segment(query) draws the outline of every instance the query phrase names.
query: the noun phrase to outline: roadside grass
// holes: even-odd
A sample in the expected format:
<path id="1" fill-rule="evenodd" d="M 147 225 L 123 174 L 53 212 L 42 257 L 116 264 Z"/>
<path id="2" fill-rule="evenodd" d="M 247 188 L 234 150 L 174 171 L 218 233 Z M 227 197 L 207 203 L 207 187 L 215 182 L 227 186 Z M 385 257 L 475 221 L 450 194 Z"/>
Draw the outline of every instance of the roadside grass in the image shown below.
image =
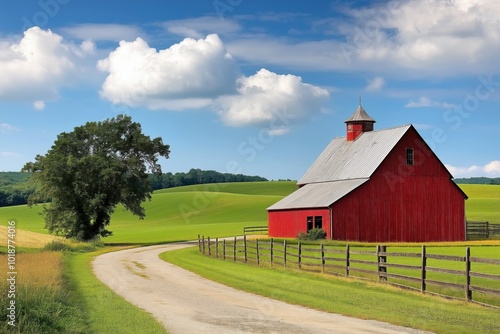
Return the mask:
<path id="1" fill-rule="evenodd" d="M 88 325 L 84 312 L 75 300 L 72 291 L 67 289 L 68 282 L 64 279 L 63 270 L 63 255 L 59 252 L 40 252 L 36 253 L 16 253 L 16 269 L 17 273 L 15 283 L 15 296 L 7 297 L 7 293 L 10 289 L 6 279 L 0 281 L 0 289 L 2 297 L 0 303 L 4 321 L 0 324 L 0 332 L 5 333 L 88 333 Z M 6 317 L 11 300 L 15 301 L 16 314 L 15 327 L 9 325 Z M 7 255 L 0 255 L 0 267 L 2 272 L 7 273 Z"/>
<path id="2" fill-rule="evenodd" d="M 95 277 L 92 272 L 91 265 L 92 259 L 96 256 L 107 252 L 119 250 L 124 248 L 115 248 L 107 247 L 91 253 L 66 253 L 64 257 L 65 263 L 65 274 L 69 281 L 71 290 L 74 291 L 84 310 L 89 323 L 87 333 L 105 334 L 128 333 L 163 334 L 167 333 L 166 329 L 150 314 L 131 304 L 115 293 Z"/>
<path id="3" fill-rule="evenodd" d="M 440 298 L 399 289 L 384 285 L 351 279 L 347 279 L 277 267 L 273 269 L 259 267 L 215 259 L 201 255 L 196 247 L 162 253 L 160 258 L 210 279 L 235 288 L 291 303 L 325 311 L 359 318 L 383 321 L 398 325 L 441 333 L 500 333 L 500 322 L 497 310 L 487 308 L 458 301 L 451 301 Z"/>

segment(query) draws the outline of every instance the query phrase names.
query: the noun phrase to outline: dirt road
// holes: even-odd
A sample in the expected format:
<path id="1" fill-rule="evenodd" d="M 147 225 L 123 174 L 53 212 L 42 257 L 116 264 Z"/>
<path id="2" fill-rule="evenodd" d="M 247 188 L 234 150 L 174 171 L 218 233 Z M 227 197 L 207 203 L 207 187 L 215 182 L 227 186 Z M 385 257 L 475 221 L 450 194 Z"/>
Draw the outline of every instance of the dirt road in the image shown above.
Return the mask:
<path id="1" fill-rule="evenodd" d="M 127 300 L 154 315 L 172 334 L 187 333 L 317 333 L 422 333 L 417 330 L 394 326 L 386 323 L 362 320 L 314 310 L 277 301 L 260 296 L 240 291 L 205 279 L 181 268 L 160 260 L 158 256 L 162 252 L 188 246 L 183 243 L 125 250 L 101 255 L 93 261 L 93 270 L 97 277 L 108 286 Z"/>

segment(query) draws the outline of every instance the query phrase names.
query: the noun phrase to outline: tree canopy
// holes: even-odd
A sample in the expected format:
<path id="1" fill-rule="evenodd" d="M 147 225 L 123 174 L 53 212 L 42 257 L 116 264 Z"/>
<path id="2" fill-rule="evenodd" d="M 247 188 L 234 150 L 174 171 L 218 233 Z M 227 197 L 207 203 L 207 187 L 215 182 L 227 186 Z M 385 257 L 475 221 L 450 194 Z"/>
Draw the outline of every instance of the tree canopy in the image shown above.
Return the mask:
<path id="1" fill-rule="evenodd" d="M 68 133 L 64 132 L 59 135 L 50 150 L 44 155 L 37 155 L 34 162 L 26 163 L 22 171 L 32 173 L 30 180 L 36 189 L 29 197 L 29 205 L 51 201 L 50 205 L 45 206 L 43 213 L 49 232 L 80 240 L 89 240 L 97 236 L 106 236 L 111 233 L 105 228 L 110 224 L 110 217 L 117 205 L 121 203 L 125 208 L 142 219 L 146 215 L 142 203 L 151 197 L 152 190 L 147 174 L 161 175 L 161 167 L 158 161 L 159 157 L 169 158 L 170 146 L 165 144 L 160 137 L 152 139 L 142 133 L 141 124 L 132 121 L 130 116 L 120 115 L 101 122 L 89 122 Z"/>

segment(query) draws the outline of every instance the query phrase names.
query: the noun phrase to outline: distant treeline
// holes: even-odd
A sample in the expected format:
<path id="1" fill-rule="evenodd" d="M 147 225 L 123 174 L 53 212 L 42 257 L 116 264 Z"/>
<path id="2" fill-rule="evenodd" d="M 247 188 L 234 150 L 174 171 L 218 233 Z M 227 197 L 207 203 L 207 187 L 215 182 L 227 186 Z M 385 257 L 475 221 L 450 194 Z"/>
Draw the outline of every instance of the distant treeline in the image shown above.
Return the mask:
<path id="1" fill-rule="evenodd" d="M 191 169 L 188 173 L 180 172 L 173 174 L 171 172 L 163 174 L 160 178 L 150 174 L 151 185 L 153 190 L 169 188 L 189 185 L 213 183 L 242 182 L 265 181 L 269 180 L 259 176 L 251 176 L 240 174 L 221 173 L 216 171 L 211 170 Z"/>
<path id="2" fill-rule="evenodd" d="M 30 188 L 27 182 L 30 176 L 28 173 L 14 172 L 0 172 L 0 206 L 10 206 L 15 205 L 26 204 L 28 196 L 34 191 Z"/>
<path id="3" fill-rule="evenodd" d="M 259 176 L 249 176 L 241 174 L 236 174 L 222 173 L 210 170 L 206 171 L 198 169 L 191 169 L 188 173 L 181 172 L 173 174 L 169 172 L 164 174 L 160 177 L 152 175 L 149 176 L 152 189 L 155 190 L 174 187 L 198 184 L 213 183 L 238 182 L 265 181 L 269 180 Z M 0 172 L 0 207 L 27 204 L 29 195 L 33 192 L 33 188 L 29 184 L 28 180 L 30 176 L 30 173 L 12 172 Z"/>
<path id="4" fill-rule="evenodd" d="M 470 178 L 460 178 L 454 179 L 455 183 L 460 184 L 483 184 L 500 185 L 500 178 L 477 177 L 472 177 Z"/>

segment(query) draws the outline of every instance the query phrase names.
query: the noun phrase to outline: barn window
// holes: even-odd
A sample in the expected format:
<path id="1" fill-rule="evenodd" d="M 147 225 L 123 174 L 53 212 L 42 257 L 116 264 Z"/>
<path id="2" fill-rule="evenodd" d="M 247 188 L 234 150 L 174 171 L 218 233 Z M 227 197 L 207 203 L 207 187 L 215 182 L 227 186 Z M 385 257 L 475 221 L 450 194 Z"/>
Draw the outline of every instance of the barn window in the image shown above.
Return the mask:
<path id="1" fill-rule="evenodd" d="M 313 227 L 313 218 L 312 216 L 308 216 L 307 219 L 307 231 L 311 230 Z"/>
<path id="2" fill-rule="evenodd" d="M 414 165 L 414 152 L 413 148 L 406 148 L 406 164 L 409 165 Z"/>
<path id="3" fill-rule="evenodd" d="M 314 219 L 315 217 L 314 226 L 316 228 L 322 228 L 322 216 L 315 216 Z"/>

